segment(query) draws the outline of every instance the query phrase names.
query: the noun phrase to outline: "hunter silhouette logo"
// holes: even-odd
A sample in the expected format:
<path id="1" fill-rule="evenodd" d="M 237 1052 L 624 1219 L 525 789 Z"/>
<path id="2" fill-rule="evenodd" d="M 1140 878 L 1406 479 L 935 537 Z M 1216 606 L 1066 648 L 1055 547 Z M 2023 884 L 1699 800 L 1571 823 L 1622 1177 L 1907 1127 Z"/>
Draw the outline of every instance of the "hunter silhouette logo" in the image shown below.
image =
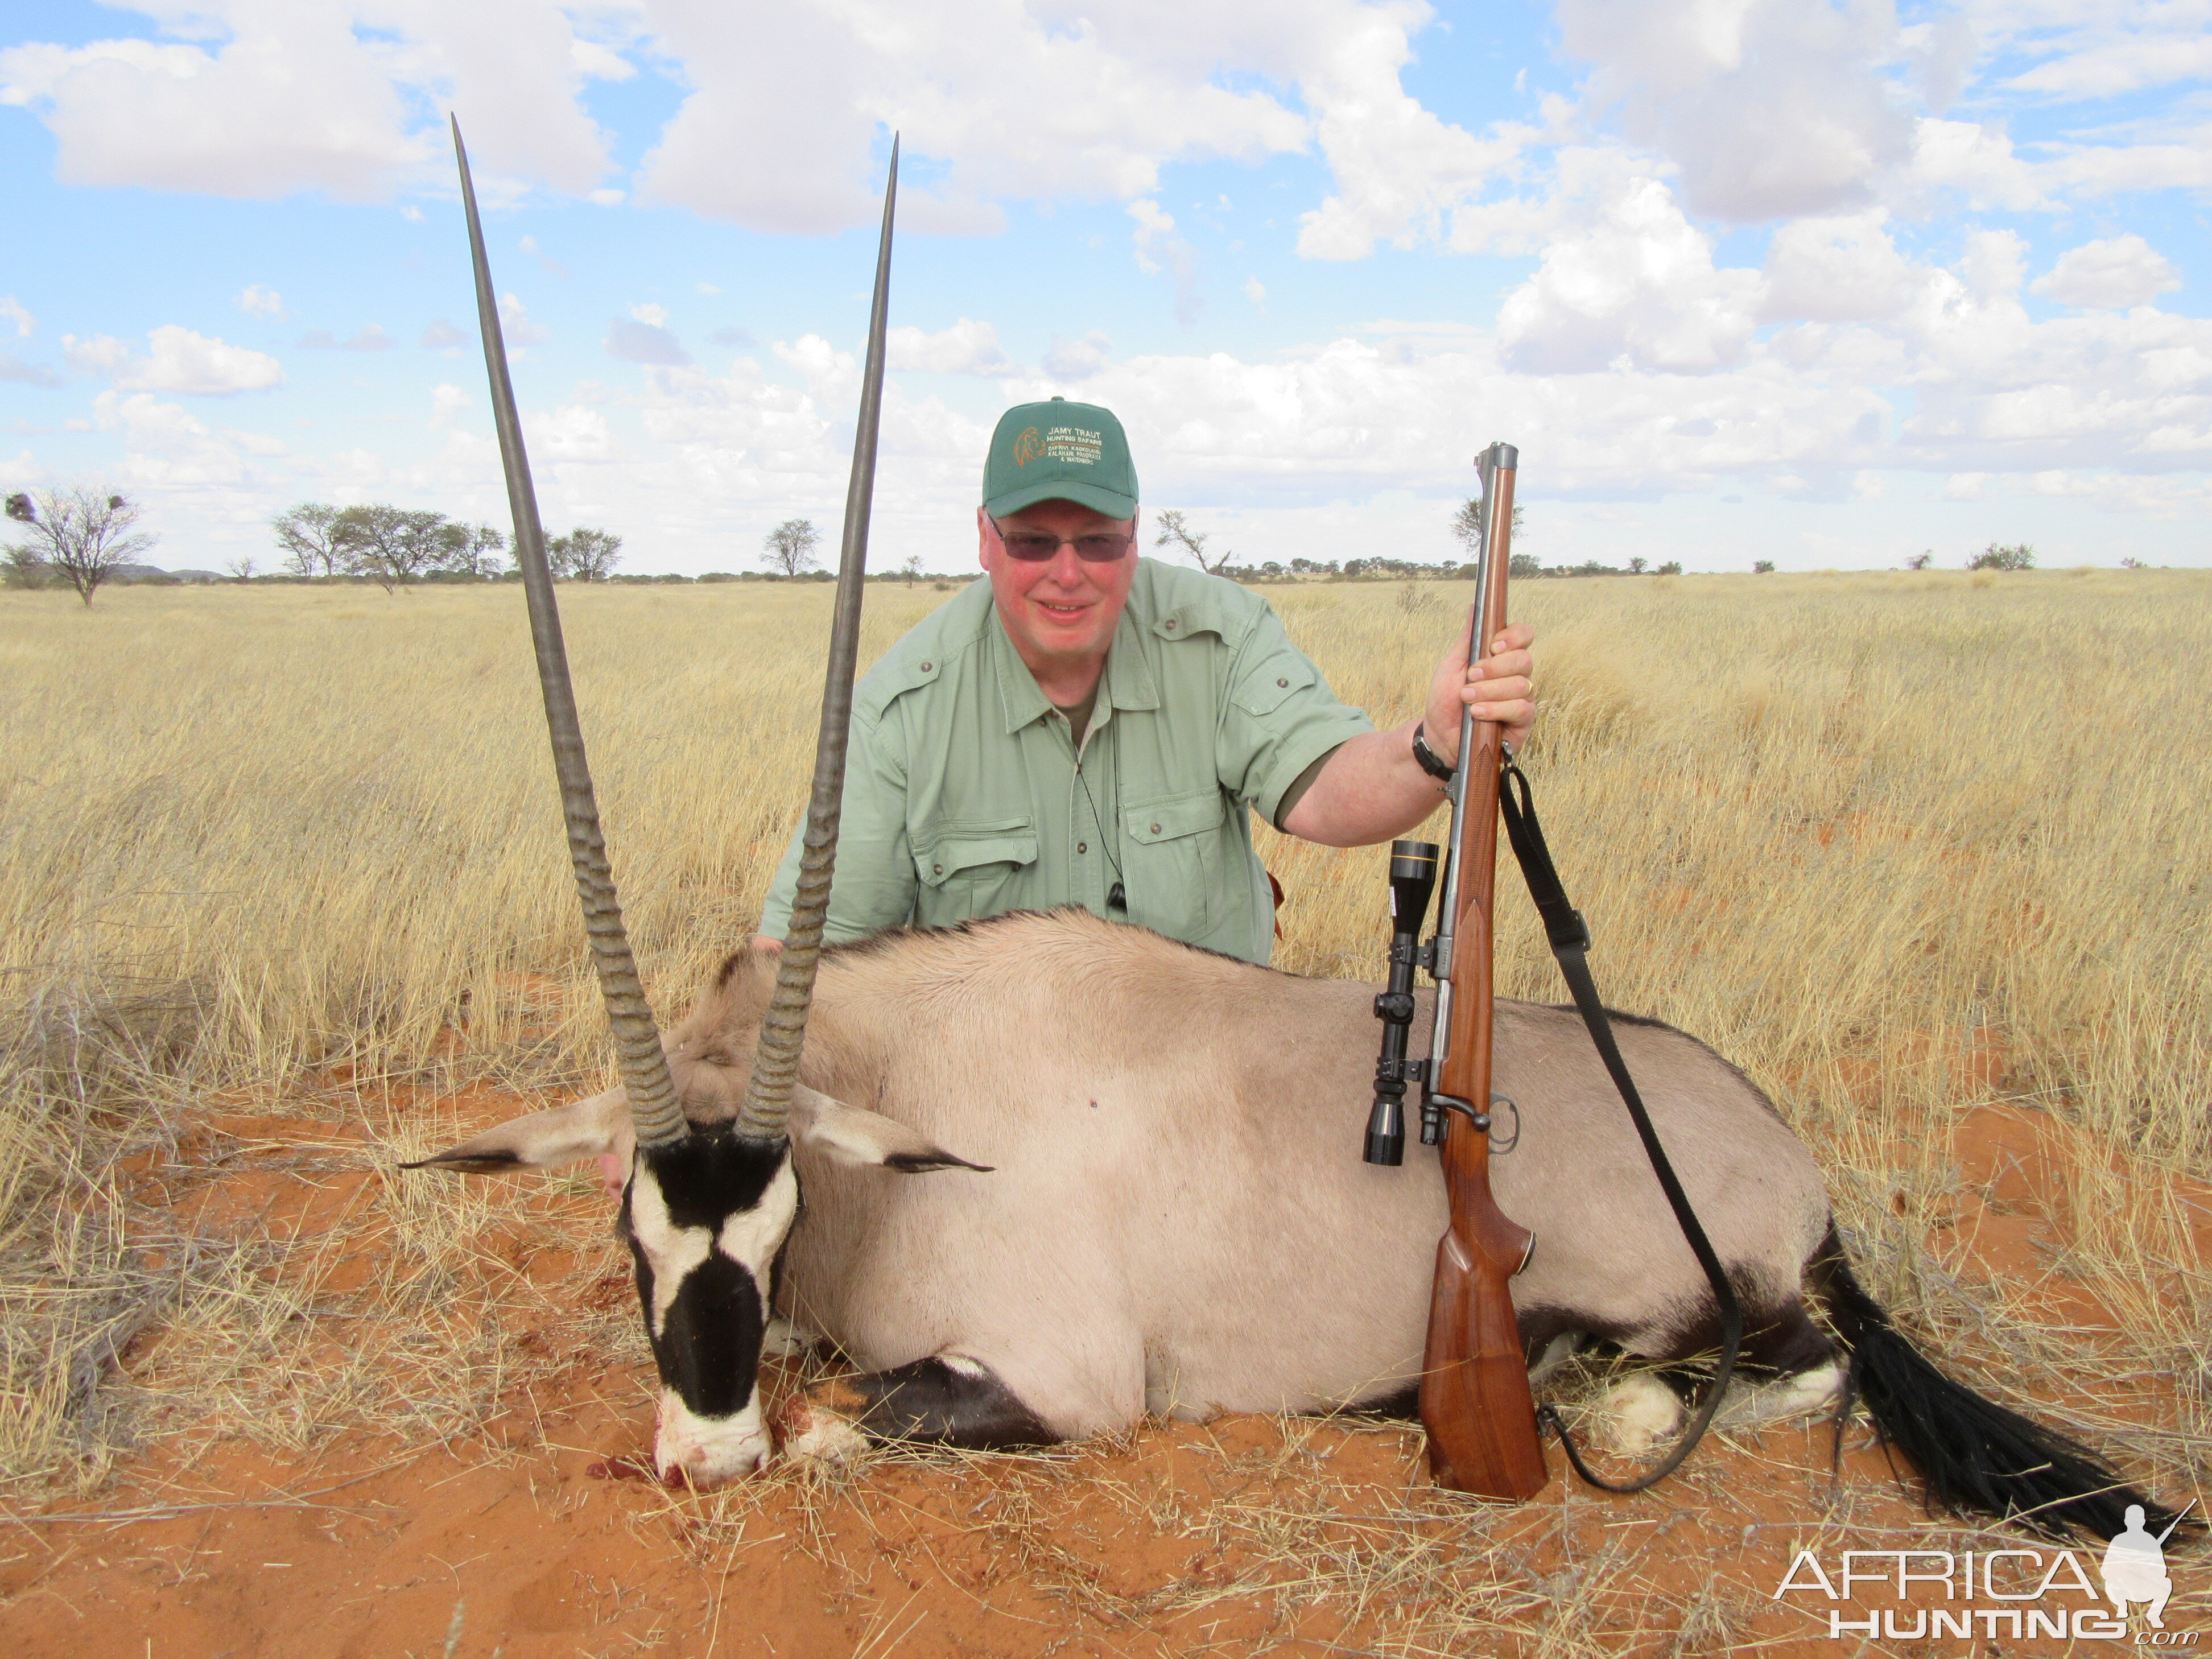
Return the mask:
<path id="1" fill-rule="evenodd" d="M 2100 1569 L 2106 1595 L 2121 1620 L 2127 1618 L 2130 1602 L 2146 1602 L 2147 1620 L 2154 1629 L 2164 1630 L 2162 1613 L 2172 1592 L 2172 1583 L 2165 1570 L 2162 1547 L 2181 1520 L 2179 1516 L 2155 1538 L 2146 1531 L 2144 1509 L 2139 1504 L 2126 1508 L 2124 1529 L 2108 1542 Z M 2183 1515 L 2195 1506 L 2193 1498 Z"/>
<path id="2" fill-rule="evenodd" d="M 1024 467 L 1031 460 L 1040 458 L 1044 453 L 1044 444 L 1036 427 L 1029 427 L 1018 434 L 1013 446 L 1012 455 L 1017 467 Z"/>

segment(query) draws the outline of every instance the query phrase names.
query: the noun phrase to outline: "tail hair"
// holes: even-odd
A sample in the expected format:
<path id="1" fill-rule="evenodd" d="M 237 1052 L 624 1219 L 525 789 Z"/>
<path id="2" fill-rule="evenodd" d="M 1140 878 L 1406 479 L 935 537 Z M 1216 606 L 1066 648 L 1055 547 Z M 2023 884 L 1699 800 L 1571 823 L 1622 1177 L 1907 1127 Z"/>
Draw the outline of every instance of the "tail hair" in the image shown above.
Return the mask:
<path id="1" fill-rule="evenodd" d="M 2076 1527 L 2107 1539 L 2124 1531 L 2128 1505 L 2142 1504 L 2148 1529 L 2155 1533 L 2174 1522 L 2178 1514 L 2141 1493 L 2094 1450 L 2060 1432 L 2044 1427 L 1946 1376 L 1917 1350 L 1856 1279 L 1832 1230 L 1826 1252 L 1824 1298 L 1851 1360 L 1837 1420 L 1838 1444 L 1854 1397 L 1863 1397 L 1882 1443 L 1903 1452 L 1923 1474 L 1930 1502 L 1955 1512 L 1983 1514 L 2013 1522 L 2045 1537 L 2063 1541 Z"/>

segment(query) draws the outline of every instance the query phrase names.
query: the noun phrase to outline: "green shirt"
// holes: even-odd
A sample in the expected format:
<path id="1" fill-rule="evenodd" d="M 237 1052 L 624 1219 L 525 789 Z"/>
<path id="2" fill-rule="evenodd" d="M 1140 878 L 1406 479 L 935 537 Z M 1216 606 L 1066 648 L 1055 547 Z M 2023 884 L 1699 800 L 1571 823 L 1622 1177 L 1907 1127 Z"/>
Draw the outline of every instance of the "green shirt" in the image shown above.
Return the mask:
<path id="1" fill-rule="evenodd" d="M 903 925 L 943 926 L 1007 911 L 1079 904 L 1107 919 L 1133 922 L 1190 943 L 1265 964 L 1273 943 L 1273 907 L 1267 878 L 1252 848 L 1247 807 L 1273 821 L 1283 793 L 1310 763 L 1372 726 L 1364 714 L 1340 703 L 1262 599 L 1227 580 L 1140 559 L 1079 747 L 1005 634 L 988 580 L 978 580 L 907 634 L 857 687 L 827 937 L 836 944 Z M 795 834 L 765 904 L 760 931 L 780 938 L 787 928 L 801 843 Z M 1126 889 L 1127 909 L 1109 909 L 1107 896 L 1118 879 Z"/>

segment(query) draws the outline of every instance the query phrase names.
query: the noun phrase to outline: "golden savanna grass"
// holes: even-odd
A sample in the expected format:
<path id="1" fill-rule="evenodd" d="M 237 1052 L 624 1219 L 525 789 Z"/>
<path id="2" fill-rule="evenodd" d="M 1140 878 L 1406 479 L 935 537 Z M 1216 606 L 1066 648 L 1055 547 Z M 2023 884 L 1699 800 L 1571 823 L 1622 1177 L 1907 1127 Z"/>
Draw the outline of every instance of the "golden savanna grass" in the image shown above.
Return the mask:
<path id="1" fill-rule="evenodd" d="M 1569 888 L 1597 930 L 1596 969 L 1609 1002 L 1681 1024 L 1746 1066 L 1813 1145 L 1875 1290 L 1984 1386 L 2057 1402 L 2064 1419 L 2178 1489 L 2195 1479 L 2206 1443 L 2212 1295 L 2173 1177 L 2208 1175 L 2207 1074 L 2212 1054 L 2212 845 L 2200 817 L 2212 790 L 2212 580 L 2194 572 L 1586 580 L 1521 585 L 1515 613 L 1538 626 L 1542 720 L 1526 759 Z M 447 1436 L 482 1420 L 519 1359 L 492 1312 L 455 1300 L 453 1259 L 497 1227 L 513 1188 L 392 1177 L 349 1225 L 385 1229 L 395 1243 L 375 1281 L 333 1299 L 321 1276 L 331 1243 L 191 1226 L 132 1203 L 125 1160 L 173 1143 L 216 1109 L 357 1117 L 389 1149 L 417 1153 L 453 1132 L 452 1096 L 477 1083 L 533 1091 L 599 1085 L 608 1047 L 582 953 L 519 591 L 106 590 L 88 612 L 65 594 L 0 595 L 5 808 L 0 817 L 0 1474 L 27 1498 L 57 1479 L 91 1484 L 132 1437 L 214 1425 L 295 1446 L 347 1425 Z M 749 930 L 805 791 L 830 598 L 824 586 L 562 589 L 571 656 L 626 912 L 656 1006 L 672 1018 L 709 965 Z M 2049 1115 L 2085 1148 L 2052 1203 L 2074 1242 L 2063 1267 L 2122 1317 L 2124 1345 L 2039 1327 L 1996 1285 L 1961 1278 L 1937 1217 L 1960 1180 L 1945 1133 L 1959 1113 L 2000 1097 Z M 1408 717 L 1470 594 L 1465 586 L 1315 584 L 1267 592 L 1340 694 L 1389 724 Z M 1262 855 L 1290 890 L 1278 965 L 1302 973 L 1379 978 L 1384 945 L 1381 854 L 1291 844 L 1262 830 Z M 1509 895 L 1499 955 L 1504 994 L 1557 1000 L 1556 976 L 1525 903 Z M 864 661 L 945 596 L 927 584 L 869 590 Z M 637 1357 L 634 1314 L 620 1304 L 579 1310 L 613 1354 Z M 2121 1412 L 2106 1383 L 2176 1378 L 2171 1410 Z M 371 1356 L 346 1333 L 380 1316 L 404 1334 Z M 135 1338 L 165 1330 L 157 1364 L 118 1367 Z M 299 1167 L 359 1160 L 334 1131 Z"/>

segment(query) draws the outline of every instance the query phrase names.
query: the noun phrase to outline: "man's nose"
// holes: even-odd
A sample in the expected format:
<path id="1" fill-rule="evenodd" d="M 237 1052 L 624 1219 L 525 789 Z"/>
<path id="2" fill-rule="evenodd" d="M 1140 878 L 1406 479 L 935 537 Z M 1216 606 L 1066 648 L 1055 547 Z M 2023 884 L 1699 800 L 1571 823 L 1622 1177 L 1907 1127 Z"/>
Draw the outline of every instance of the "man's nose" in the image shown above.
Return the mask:
<path id="1" fill-rule="evenodd" d="M 1074 587 L 1086 580 L 1084 566 L 1071 540 L 1062 540 L 1055 549 L 1052 557 L 1047 563 L 1047 579 L 1063 587 Z"/>

